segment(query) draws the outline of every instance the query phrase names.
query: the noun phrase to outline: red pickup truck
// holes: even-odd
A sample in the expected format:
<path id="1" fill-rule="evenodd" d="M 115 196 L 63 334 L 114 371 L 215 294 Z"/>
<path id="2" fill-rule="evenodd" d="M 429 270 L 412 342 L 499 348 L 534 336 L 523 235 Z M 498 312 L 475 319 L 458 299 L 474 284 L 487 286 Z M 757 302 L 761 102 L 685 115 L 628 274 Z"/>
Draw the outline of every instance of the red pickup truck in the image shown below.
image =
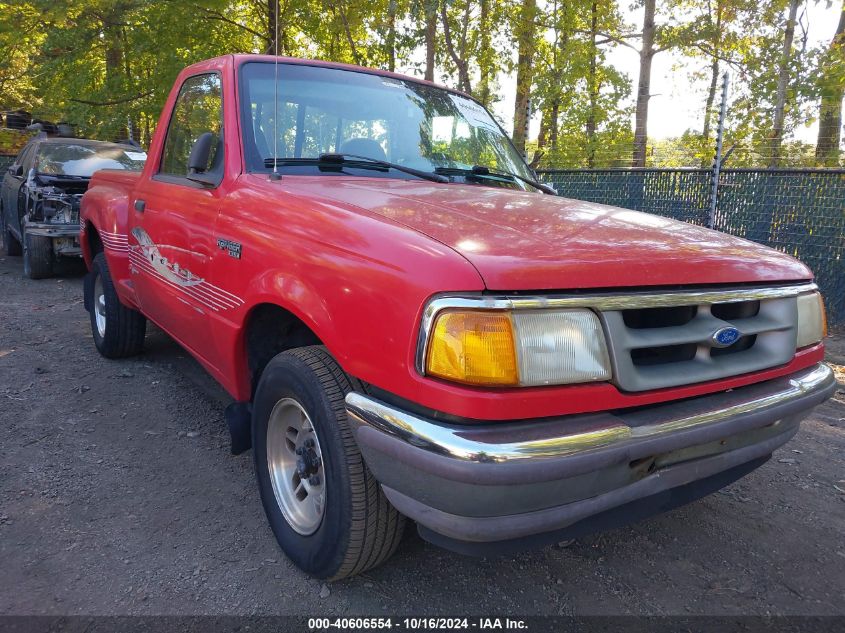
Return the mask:
<path id="1" fill-rule="evenodd" d="M 141 352 L 147 318 L 177 339 L 235 399 L 225 412 L 236 454 L 252 446 L 259 491 L 273 532 L 285 553 L 302 569 L 318 577 L 338 578 L 362 572 L 391 556 L 409 517 L 425 539 L 455 551 L 480 554 L 548 544 L 636 520 L 711 493 L 758 467 L 797 432 L 800 419 L 834 392 L 834 377 L 823 361 L 824 307 L 810 270 L 791 257 L 746 241 L 660 217 L 558 197 L 539 182 L 485 107 L 460 92 L 396 74 L 324 62 L 236 54 L 199 63 L 182 71 L 164 108 L 143 172 L 99 171 L 82 200 L 81 242 L 86 262 L 85 300 L 97 349 L 109 359 Z"/>

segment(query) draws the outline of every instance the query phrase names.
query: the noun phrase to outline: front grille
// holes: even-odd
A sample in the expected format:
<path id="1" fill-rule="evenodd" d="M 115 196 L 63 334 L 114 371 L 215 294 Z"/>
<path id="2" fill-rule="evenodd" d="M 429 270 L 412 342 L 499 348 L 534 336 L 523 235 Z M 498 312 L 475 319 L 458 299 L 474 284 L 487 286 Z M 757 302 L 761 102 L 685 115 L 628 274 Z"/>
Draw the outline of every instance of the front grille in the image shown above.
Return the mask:
<path id="1" fill-rule="evenodd" d="M 632 349 L 630 353 L 632 361 L 635 366 L 645 366 L 662 364 L 692 360 L 697 352 L 697 345 L 693 343 L 687 344 L 663 346 L 657 346 Z"/>
<path id="2" fill-rule="evenodd" d="M 680 306 L 623 310 L 623 318 L 626 326 L 633 329 L 644 329 L 685 325 L 695 317 L 698 307 L 692 304 L 687 306 Z"/>
<path id="3" fill-rule="evenodd" d="M 707 381 L 753 372 L 788 363 L 794 355 L 796 347 L 797 300 L 792 296 L 758 300 L 648 307 L 601 311 L 613 369 L 614 381 L 623 391 L 642 391 Z M 713 339 L 716 333 L 726 327 L 737 328 L 740 337 L 732 344 L 723 348 Z"/>

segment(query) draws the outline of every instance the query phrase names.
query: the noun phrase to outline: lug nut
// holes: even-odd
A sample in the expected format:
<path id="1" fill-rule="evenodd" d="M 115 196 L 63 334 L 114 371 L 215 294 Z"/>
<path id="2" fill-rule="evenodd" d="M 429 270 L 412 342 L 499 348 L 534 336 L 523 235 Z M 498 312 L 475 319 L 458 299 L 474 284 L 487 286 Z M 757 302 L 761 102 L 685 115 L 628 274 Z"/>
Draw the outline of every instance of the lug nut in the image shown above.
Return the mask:
<path id="1" fill-rule="evenodd" d="M 296 447 L 295 452 L 296 455 L 300 455 L 301 456 L 304 452 L 304 451 L 303 447 L 299 446 L 301 447 Z"/>
<path id="2" fill-rule="evenodd" d="M 313 448 L 315 444 L 313 439 L 312 438 L 308 438 L 304 443 L 305 447 L 308 448 Z"/>

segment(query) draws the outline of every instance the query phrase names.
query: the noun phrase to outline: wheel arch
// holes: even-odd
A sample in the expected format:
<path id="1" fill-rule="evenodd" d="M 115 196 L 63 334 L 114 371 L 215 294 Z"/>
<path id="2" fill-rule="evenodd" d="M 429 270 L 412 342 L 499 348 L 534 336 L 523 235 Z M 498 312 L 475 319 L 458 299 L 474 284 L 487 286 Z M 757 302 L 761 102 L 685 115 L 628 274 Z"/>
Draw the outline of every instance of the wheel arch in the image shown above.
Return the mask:
<path id="1" fill-rule="evenodd" d="M 80 236 L 80 242 L 83 254 L 83 258 L 89 271 L 96 255 L 104 251 L 104 247 L 100 236 L 99 231 L 93 221 L 89 220 L 85 220 L 82 225 Z"/>
<path id="2" fill-rule="evenodd" d="M 325 341 L 318 335 L 316 327 L 300 314 L 282 305 L 283 302 L 263 300 L 251 306 L 244 319 L 240 338 L 238 354 L 240 361 L 248 376 L 250 398 L 254 395 L 258 382 L 265 367 L 274 356 L 287 350 L 314 345 L 325 345 Z"/>

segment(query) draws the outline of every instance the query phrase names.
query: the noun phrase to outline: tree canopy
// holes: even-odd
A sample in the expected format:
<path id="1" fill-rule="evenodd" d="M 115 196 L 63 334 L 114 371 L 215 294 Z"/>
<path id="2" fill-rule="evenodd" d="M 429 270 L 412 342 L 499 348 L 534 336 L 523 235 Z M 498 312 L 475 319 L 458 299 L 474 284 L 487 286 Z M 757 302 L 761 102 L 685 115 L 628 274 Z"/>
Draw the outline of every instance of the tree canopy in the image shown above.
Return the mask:
<path id="1" fill-rule="evenodd" d="M 845 84 L 845 1 L 835 0 L 843 16 L 831 41 L 809 45 L 806 10 L 812 0 L 634 0 L 635 6 L 614 0 L 243 0 L 16 0 L 0 3 L 0 110 L 24 109 L 41 118 L 75 123 L 80 134 L 107 139 L 133 137 L 146 146 L 176 74 L 187 64 L 225 53 L 278 51 L 280 55 L 320 58 L 409 73 L 445 82 L 491 106 L 508 98 L 506 127 L 513 129 L 514 142 L 535 166 L 588 167 L 666 165 L 707 166 L 712 157 L 721 75 L 728 70 L 733 78 L 725 148 L 732 148 L 730 165 L 772 165 L 843 166 L 841 109 Z M 647 136 L 652 60 L 671 51 L 694 79 L 690 89 L 700 96 L 699 124 L 677 138 L 656 140 Z M 614 66 L 611 53 L 623 47 L 639 55 L 639 71 L 634 77 Z M 802 143 L 793 138 L 796 128 L 814 120 L 820 120 L 817 144 Z M 531 119 L 539 122 L 539 133 L 530 138 L 526 133 Z M 278 42 L 273 28 L 278 17 Z"/>

